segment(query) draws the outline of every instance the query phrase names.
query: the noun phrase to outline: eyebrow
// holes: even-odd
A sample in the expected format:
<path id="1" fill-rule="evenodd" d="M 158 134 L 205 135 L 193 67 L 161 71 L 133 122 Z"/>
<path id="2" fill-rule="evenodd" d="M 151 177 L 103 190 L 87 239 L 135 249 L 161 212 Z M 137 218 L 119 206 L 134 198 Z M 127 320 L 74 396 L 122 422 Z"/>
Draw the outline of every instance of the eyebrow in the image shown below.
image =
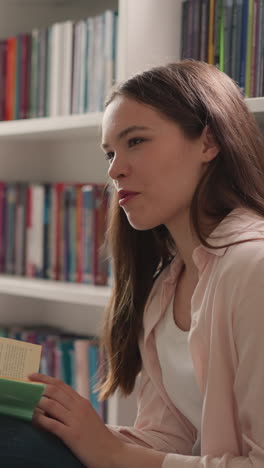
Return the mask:
<path id="1" fill-rule="evenodd" d="M 123 138 L 132 132 L 142 130 L 150 130 L 150 128 L 145 126 L 140 126 L 134 125 L 129 127 L 128 127 L 124 129 L 117 135 L 117 139 L 119 140 Z M 102 143 L 101 146 L 104 150 L 105 149 L 109 148 L 109 145 L 106 143 Z"/>

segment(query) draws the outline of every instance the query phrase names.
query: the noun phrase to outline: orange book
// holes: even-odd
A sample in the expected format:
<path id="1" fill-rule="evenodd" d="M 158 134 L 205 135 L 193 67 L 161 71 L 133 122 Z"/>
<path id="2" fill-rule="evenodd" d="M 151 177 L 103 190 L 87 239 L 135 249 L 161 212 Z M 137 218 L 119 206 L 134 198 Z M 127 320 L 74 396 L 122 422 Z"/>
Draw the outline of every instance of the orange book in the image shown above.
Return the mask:
<path id="1" fill-rule="evenodd" d="M 209 9 L 209 24 L 208 43 L 208 63 L 210 64 L 214 64 L 214 16 L 215 0 L 210 0 Z"/>
<path id="2" fill-rule="evenodd" d="M 6 83 L 6 94 L 5 107 L 4 120 L 14 120 L 14 106 L 15 96 L 16 62 L 16 53 L 17 41 L 16 37 L 11 37 L 7 39 L 7 48 Z"/>

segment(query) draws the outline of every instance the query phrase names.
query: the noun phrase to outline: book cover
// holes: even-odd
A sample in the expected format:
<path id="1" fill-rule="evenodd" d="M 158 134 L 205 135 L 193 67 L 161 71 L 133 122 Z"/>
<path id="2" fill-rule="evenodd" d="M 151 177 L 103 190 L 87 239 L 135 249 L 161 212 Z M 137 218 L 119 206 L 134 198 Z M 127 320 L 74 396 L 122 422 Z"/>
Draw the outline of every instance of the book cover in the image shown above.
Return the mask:
<path id="1" fill-rule="evenodd" d="M 47 81 L 46 77 L 47 73 L 48 49 L 48 43 L 47 45 L 48 37 L 48 32 L 47 28 L 39 30 L 38 53 L 39 60 L 38 81 L 37 106 L 37 116 L 42 117 L 46 116 L 46 89 Z"/>
<path id="2" fill-rule="evenodd" d="M 64 183 L 55 183 L 56 197 L 56 211 L 55 215 L 56 219 L 55 236 L 55 256 L 54 254 L 55 260 L 55 278 L 53 279 L 59 280 L 61 275 L 63 264 L 63 224 L 64 220 L 63 213 L 63 199 Z"/>
<path id="3" fill-rule="evenodd" d="M 95 410 L 99 413 L 100 413 L 100 403 L 98 399 L 98 392 L 95 388 L 96 384 L 98 383 L 99 355 L 98 345 L 95 343 L 91 342 L 90 345 L 87 350 L 88 351 L 89 373 L 89 385 L 90 399 L 89 397 L 90 402 Z"/>
<path id="4" fill-rule="evenodd" d="M 87 42 L 88 38 L 87 29 L 87 25 L 86 21 L 82 20 L 78 24 L 79 30 L 79 45 L 78 43 L 79 51 L 78 50 L 79 58 L 79 62 L 78 69 L 79 67 L 78 80 L 78 84 L 77 89 L 78 87 L 77 107 L 76 111 L 80 114 L 85 112 L 86 110 L 85 106 L 86 102 L 86 89 L 85 89 L 87 81 L 87 75 L 86 77 L 87 69 L 86 63 L 87 59 L 87 51 L 88 47 Z"/>
<path id="5" fill-rule="evenodd" d="M 30 93 L 29 100 L 30 98 L 29 109 L 29 118 L 33 118 L 37 117 L 37 110 L 38 88 L 38 84 L 39 62 L 39 50 L 40 32 L 38 29 L 34 29 L 31 33 L 31 40 L 30 63 L 30 75 L 29 79 L 30 83 Z"/>
<path id="6" fill-rule="evenodd" d="M 63 218 L 63 241 L 62 239 L 63 245 L 63 269 L 61 273 L 60 279 L 65 281 L 69 281 L 70 259 L 70 204 L 71 190 L 71 186 L 66 185 L 64 189 L 63 196 L 63 209 L 64 213 Z"/>
<path id="7" fill-rule="evenodd" d="M 56 184 L 51 184 L 50 217 L 49 229 L 48 236 L 49 249 L 48 270 L 48 278 L 54 280 L 56 276 L 56 238 L 57 216 L 57 209 L 58 211 L 57 202 L 57 195 Z"/>
<path id="8" fill-rule="evenodd" d="M 107 220 L 108 192 L 104 190 L 104 186 L 99 185 L 95 185 L 94 188 L 95 199 L 94 218 L 94 242 L 93 265 L 93 276 L 95 285 L 107 285 L 108 270 L 108 266 L 107 261 L 103 247 L 105 236 Z"/>
<path id="9" fill-rule="evenodd" d="M 255 0 L 248 0 L 248 15 L 247 22 L 248 20 L 247 29 L 247 33 L 246 54 L 246 67 L 245 88 L 245 97 L 250 97 L 251 81 L 251 74 L 252 58 L 252 54 L 253 32 L 253 8 L 254 4 L 253 1 Z"/>
<path id="10" fill-rule="evenodd" d="M 259 22 L 258 37 L 257 41 L 258 45 L 257 55 L 257 59 L 256 68 L 257 66 L 256 75 L 256 91 L 255 96 L 262 96 L 263 94 L 263 88 L 264 66 L 264 38 L 263 34 L 264 26 L 264 0 L 260 0 L 259 5 Z"/>
<path id="11" fill-rule="evenodd" d="M 6 230 L 6 237 L 7 241 L 6 250 L 6 259 L 5 270 L 7 274 L 13 274 L 15 269 L 15 232 L 16 228 L 15 223 L 15 215 L 17 199 L 17 185 L 14 183 L 8 183 L 7 186 L 7 192 L 6 196 L 7 204 Z"/>
<path id="12" fill-rule="evenodd" d="M 0 121 L 4 120 L 5 118 L 5 104 L 6 96 L 5 92 L 6 86 L 6 80 L 7 72 L 6 68 L 7 60 L 7 40 L 0 40 Z"/>
<path id="13" fill-rule="evenodd" d="M 26 238 L 26 230 L 27 196 L 27 184 L 18 184 L 17 189 L 17 200 L 15 216 L 15 227 L 16 225 L 15 234 L 15 274 L 20 275 L 24 275 L 25 271 L 25 260 Z"/>
<path id="14" fill-rule="evenodd" d="M 30 68 L 31 46 L 31 34 L 22 34 L 21 41 L 21 71 L 20 94 L 20 107 L 19 118 L 24 119 L 29 117 L 30 97 Z"/>
<path id="15" fill-rule="evenodd" d="M 83 251 L 82 247 L 83 243 L 83 238 L 82 219 L 83 215 L 82 192 L 82 184 L 76 184 L 76 280 L 78 283 L 82 283 L 83 277 Z"/>
<path id="16" fill-rule="evenodd" d="M 5 102 L 5 120 L 13 120 L 14 116 L 13 112 L 14 106 L 15 87 L 16 83 L 15 79 L 16 69 L 16 50 L 17 42 L 16 37 L 11 37 L 7 39 L 7 53 L 6 76 L 6 86 L 5 93 L 6 97 Z"/>
<path id="17" fill-rule="evenodd" d="M 69 115 L 71 112 L 71 100 L 72 78 L 72 70 L 73 48 L 73 21 L 67 21 L 63 23 L 63 42 L 64 46 L 63 55 L 63 63 L 62 84 L 62 88 L 61 95 L 62 93 L 61 110 L 61 115 Z"/>
<path id="18" fill-rule="evenodd" d="M 186 58 L 187 56 L 187 35 L 188 15 L 188 0 L 184 0 L 182 3 L 181 20 L 181 58 L 182 60 Z M 106 26 L 106 32 L 108 31 L 108 27 Z M 107 25 L 107 19 L 106 21 L 106 25 Z"/>
<path id="19" fill-rule="evenodd" d="M 95 46 L 95 23 L 94 18 L 91 17 L 87 19 L 88 42 L 87 61 L 87 89 L 88 87 L 87 94 L 87 111 L 92 113 L 95 109 L 94 98 L 95 93 L 94 90 L 95 85 L 93 79 L 94 54 Z"/>
<path id="20" fill-rule="evenodd" d="M 22 34 L 18 34 L 16 37 L 16 48 L 15 81 L 14 93 L 13 102 L 13 119 L 17 120 L 18 119 L 20 118 L 20 95 L 21 91 L 20 87 L 21 81 L 21 69 L 22 47 Z"/>
<path id="21" fill-rule="evenodd" d="M 94 278 L 93 273 L 94 251 L 94 208 L 95 210 L 94 186 L 90 184 L 82 186 L 82 239 L 83 243 L 82 247 L 83 263 L 83 282 L 88 284 L 92 284 Z"/>
<path id="22" fill-rule="evenodd" d="M 76 241 L 76 189 L 74 185 L 70 186 L 69 201 L 69 281 L 74 282 L 76 281 L 76 246 L 77 248 Z"/>
<path id="23" fill-rule="evenodd" d="M 85 398 L 89 399 L 90 394 L 89 385 L 89 368 L 88 351 L 91 341 L 88 339 L 77 339 L 74 341 L 75 363 L 75 380 L 76 390 L 79 394 Z"/>
<path id="24" fill-rule="evenodd" d="M 198 0 L 194 2 L 193 9 L 194 9 L 193 14 L 193 54 L 192 54 L 194 59 L 199 60 L 200 58 L 200 52 L 201 32 L 201 0 Z"/>
<path id="25" fill-rule="evenodd" d="M 243 92 L 245 91 L 246 69 L 246 65 L 247 43 L 248 21 L 248 0 L 244 0 L 243 2 L 242 17 L 241 40 L 241 52 L 240 73 L 240 77 L 239 81 L 241 89 L 242 93 Z"/>
<path id="26" fill-rule="evenodd" d="M 215 0 L 210 0 L 209 5 L 209 24 L 208 43 L 208 63 L 210 64 L 214 64 L 214 20 L 215 4 Z"/>
<path id="27" fill-rule="evenodd" d="M 222 70 L 223 54 L 223 50 L 221 47 L 221 67 L 220 64 L 220 45 L 222 20 L 223 4 L 223 0 L 215 0 L 214 22 L 214 64 L 219 68 Z"/>
<path id="28" fill-rule="evenodd" d="M 61 88 L 63 68 L 63 45 L 63 23 L 54 23 L 50 30 L 50 46 L 49 53 L 50 51 L 49 72 L 49 89 L 48 116 L 56 116 L 61 115 L 61 101 L 62 97 L 61 93 L 62 89 Z"/>
<path id="29" fill-rule="evenodd" d="M 94 30 L 95 36 L 94 47 L 94 62 L 92 72 L 92 78 L 94 85 L 94 111 L 102 111 L 104 103 L 104 39 L 104 19 L 103 15 L 98 15 L 94 17 Z"/>
<path id="30" fill-rule="evenodd" d="M 80 21 L 76 21 L 73 25 L 73 43 L 72 47 L 73 47 L 72 70 L 72 74 L 71 97 L 71 113 L 74 114 L 78 113 L 79 92 L 80 72 L 80 44 L 79 46 L 80 40 Z"/>
<path id="31" fill-rule="evenodd" d="M 2 182 L 0 184 L 0 271 L 1 273 L 5 272 L 5 268 L 6 248 L 6 228 L 5 230 L 6 222 L 6 184 Z"/>
<path id="32" fill-rule="evenodd" d="M 0 413 L 27 420 L 32 419 L 34 409 L 44 392 L 45 387 L 43 384 L 32 382 L 28 380 L 28 374 L 39 371 L 39 366 L 41 350 L 41 346 L 34 344 L 19 341 L 3 337 L 0 337 Z"/>
<path id="33" fill-rule="evenodd" d="M 240 69 L 241 55 L 242 23 L 243 0 L 235 0 L 233 7 L 232 22 L 232 46 L 231 69 L 231 76 L 238 84 L 240 79 Z"/>
<path id="34" fill-rule="evenodd" d="M 202 0 L 201 9 L 201 34 L 200 55 L 200 60 L 203 61 L 207 61 L 208 59 L 208 35 L 209 29 L 208 31 L 209 23 L 209 0 Z"/>
<path id="35" fill-rule="evenodd" d="M 50 240 L 49 233 L 51 218 L 51 185 L 49 184 L 44 184 L 44 201 L 43 224 L 43 278 L 47 278 L 49 277 L 49 273 L 50 245 Z"/>
<path id="36" fill-rule="evenodd" d="M 231 68 L 232 46 L 232 22 L 233 4 L 233 0 L 224 0 L 223 3 L 223 24 L 224 46 L 224 58 L 223 71 L 230 76 L 231 74 Z"/>
<path id="37" fill-rule="evenodd" d="M 253 11 L 253 22 L 252 43 L 252 54 L 251 75 L 250 92 L 250 96 L 253 97 L 256 95 L 256 85 L 257 53 L 258 44 L 257 41 L 258 37 L 259 21 L 259 0 L 254 0 Z"/>

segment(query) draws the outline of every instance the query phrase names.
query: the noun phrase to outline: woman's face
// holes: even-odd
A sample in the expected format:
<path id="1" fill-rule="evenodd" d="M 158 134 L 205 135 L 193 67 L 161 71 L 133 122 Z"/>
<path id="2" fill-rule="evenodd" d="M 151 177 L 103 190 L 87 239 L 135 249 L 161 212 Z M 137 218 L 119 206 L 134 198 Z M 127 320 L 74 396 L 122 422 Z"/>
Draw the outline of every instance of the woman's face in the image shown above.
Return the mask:
<path id="1" fill-rule="evenodd" d="M 109 163 L 109 175 L 113 181 L 115 188 L 119 193 L 119 204 L 125 212 L 129 222 L 135 229 L 144 230 L 150 229 L 162 224 L 166 225 L 169 230 L 189 207 L 196 187 L 204 169 L 206 160 L 204 142 L 202 136 L 192 141 L 187 139 L 178 125 L 162 116 L 151 107 L 128 98 L 118 95 L 107 107 L 103 117 L 102 138 L 102 146 Z"/>

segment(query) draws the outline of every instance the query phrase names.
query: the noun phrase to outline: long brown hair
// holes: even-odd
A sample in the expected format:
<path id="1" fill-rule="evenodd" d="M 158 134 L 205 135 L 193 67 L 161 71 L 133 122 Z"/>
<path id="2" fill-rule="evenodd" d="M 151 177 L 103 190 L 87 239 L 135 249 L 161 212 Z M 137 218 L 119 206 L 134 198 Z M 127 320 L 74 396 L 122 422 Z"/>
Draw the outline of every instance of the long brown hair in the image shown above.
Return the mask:
<path id="1" fill-rule="evenodd" d="M 253 116 L 249 111 L 238 87 L 230 78 L 215 67 L 206 63 L 192 60 L 185 60 L 180 62 L 150 69 L 134 76 L 115 88 L 105 105 L 107 106 L 118 94 L 151 106 L 167 118 L 178 124 L 187 137 L 194 139 L 200 136 L 205 126 L 209 126 L 220 148 L 220 153 L 209 164 L 195 191 L 190 208 L 190 219 L 192 227 L 203 246 L 212 247 L 206 242 L 207 235 L 201 223 L 202 214 L 216 220 L 221 220 L 235 208 L 241 206 L 250 208 L 260 215 L 264 217 L 264 147 L 263 138 Z M 175 246 L 168 230 L 162 225 L 146 231 L 139 231 L 131 227 L 115 196 L 113 196 L 107 238 L 113 265 L 113 283 L 112 294 L 106 313 L 101 343 L 108 357 L 108 374 L 101 387 L 100 398 L 106 398 L 118 388 L 127 396 L 133 389 L 136 377 L 141 368 L 141 359 L 138 344 L 139 335 L 141 330 L 144 307 L 157 272 L 170 262 L 175 253 Z"/>

